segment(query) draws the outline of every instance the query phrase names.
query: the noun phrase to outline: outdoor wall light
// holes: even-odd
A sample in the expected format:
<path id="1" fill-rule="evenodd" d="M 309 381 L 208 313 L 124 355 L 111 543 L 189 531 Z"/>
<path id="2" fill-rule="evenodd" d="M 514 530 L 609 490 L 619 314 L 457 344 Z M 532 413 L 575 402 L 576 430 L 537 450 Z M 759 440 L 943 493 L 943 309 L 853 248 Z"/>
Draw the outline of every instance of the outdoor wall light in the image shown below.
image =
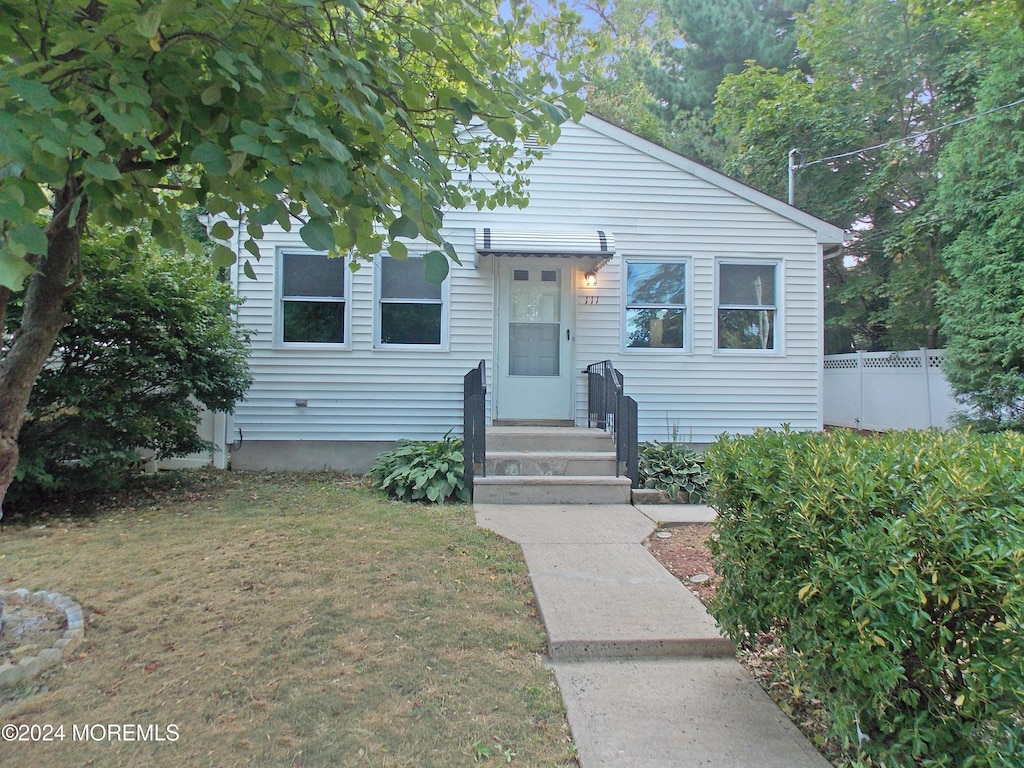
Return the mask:
<path id="1" fill-rule="evenodd" d="M 589 288 L 593 288 L 597 286 L 597 275 L 596 271 L 588 271 L 584 276 L 584 282 L 585 286 Z"/>

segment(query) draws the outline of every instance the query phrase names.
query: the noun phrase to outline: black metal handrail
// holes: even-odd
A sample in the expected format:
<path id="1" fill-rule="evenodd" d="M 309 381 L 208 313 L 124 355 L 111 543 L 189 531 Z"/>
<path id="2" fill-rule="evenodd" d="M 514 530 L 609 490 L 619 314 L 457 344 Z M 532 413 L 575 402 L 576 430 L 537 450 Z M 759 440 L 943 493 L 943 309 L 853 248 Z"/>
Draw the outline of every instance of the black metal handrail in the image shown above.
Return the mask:
<path id="1" fill-rule="evenodd" d="M 464 481 L 472 494 L 476 465 L 480 466 L 480 475 L 485 477 L 486 435 L 485 429 L 486 409 L 486 374 L 485 363 L 482 359 L 477 367 L 470 370 L 464 377 L 463 430 L 464 443 L 463 447 L 464 459 Z"/>
<path id="2" fill-rule="evenodd" d="M 639 488 L 637 403 L 633 398 L 624 394 L 624 377 L 612 364 L 610 359 L 588 366 L 586 370 L 588 381 L 588 426 L 602 429 L 611 433 L 616 451 L 616 476 L 623 474 L 629 476 L 633 488 Z"/>

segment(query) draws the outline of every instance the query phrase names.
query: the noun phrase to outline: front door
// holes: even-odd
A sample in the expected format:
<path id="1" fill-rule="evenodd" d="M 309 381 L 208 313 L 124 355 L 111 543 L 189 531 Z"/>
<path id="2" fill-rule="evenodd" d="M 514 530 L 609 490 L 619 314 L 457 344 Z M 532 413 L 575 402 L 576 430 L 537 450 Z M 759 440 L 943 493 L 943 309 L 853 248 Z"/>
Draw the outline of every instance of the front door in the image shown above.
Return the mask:
<path id="1" fill-rule="evenodd" d="M 554 257 L 498 257 L 499 270 L 496 381 L 497 418 L 517 420 L 569 420 L 573 418 L 572 333 L 572 261 Z"/>

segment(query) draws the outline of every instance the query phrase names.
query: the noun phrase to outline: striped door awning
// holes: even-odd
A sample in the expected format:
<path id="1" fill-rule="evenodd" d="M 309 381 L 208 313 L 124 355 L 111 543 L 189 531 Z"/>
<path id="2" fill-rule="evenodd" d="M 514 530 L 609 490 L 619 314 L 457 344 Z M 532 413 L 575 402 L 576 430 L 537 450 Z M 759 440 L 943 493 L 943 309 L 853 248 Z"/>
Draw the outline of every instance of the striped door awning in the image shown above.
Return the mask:
<path id="1" fill-rule="evenodd" d="M 479 255 L 512 256 L 590 256 L 605 259 L 611 258 L 615 252 L 614 238 L 611 233 L 603 230 L 556 232 L 533 232 L 513 230 L 499 230 L 488 228 L 476 229 L 476 250 Z"/>

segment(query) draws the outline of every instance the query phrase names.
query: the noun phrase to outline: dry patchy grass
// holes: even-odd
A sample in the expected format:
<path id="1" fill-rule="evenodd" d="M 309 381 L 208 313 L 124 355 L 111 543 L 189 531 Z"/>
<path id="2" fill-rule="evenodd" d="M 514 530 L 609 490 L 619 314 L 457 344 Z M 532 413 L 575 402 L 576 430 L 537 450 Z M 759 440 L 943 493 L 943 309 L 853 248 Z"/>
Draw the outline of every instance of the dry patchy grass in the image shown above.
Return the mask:
<path id="1" fill-rule="evenodd" d="M 53 589 L 80 601 L 87 619 L 86 640 L 71 661 L 30 686 L 0 693 L 0 723 L 65 726 L 64 740 L 50 743 L 0 743 L 3 766 L 446 766 L 471 765 L 478 761 L 528 766 L 574 764 L 561 702 L 552 675 L 542 667 L 543 628 L 533 609 L 526 570 L 517 547 L 475 527 L 471 510 L 465 506 L 425 507 L 389 502 L 334 475 L 204 474 L 138 505 L 111 509 L 90 517 L 50 519 L 44 527 L 6 526 L 0 535 L 0 588 Z M 125 723 L 177 728 L 177 740 L 161 742 L 73 741 L 73 725 Z"/>

